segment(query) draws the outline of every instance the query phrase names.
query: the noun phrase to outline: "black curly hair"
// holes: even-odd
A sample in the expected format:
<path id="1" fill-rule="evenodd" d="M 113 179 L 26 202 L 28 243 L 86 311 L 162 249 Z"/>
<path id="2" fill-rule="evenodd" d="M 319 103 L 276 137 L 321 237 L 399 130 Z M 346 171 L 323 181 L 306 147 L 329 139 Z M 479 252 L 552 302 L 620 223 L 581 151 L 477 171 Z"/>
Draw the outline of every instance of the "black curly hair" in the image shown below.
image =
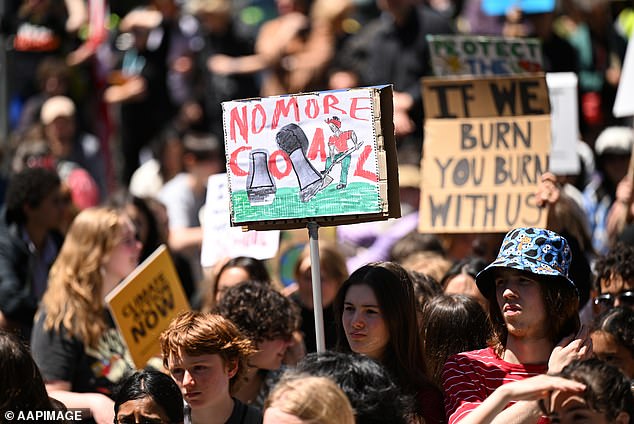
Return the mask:
<path id="1" fill-rule="evenodd" d="M 216 307 L 215 312 L 232 321 L 246 337 L 257 343 L 278 338 L 290 339 L 293 332 L 299 328 L 299 312 L 294 303 L 269 285 L 258 281 L 246 281 L 228 289 Z"/>
<path id="2" fill-rule="evenodd" d="M 593 331 L 599 331 L 611 335 L 618 344 L 624 347 L 634 356 L 634 310 L 624 307 L 616 307 L 608 310 L 597 318 L 593 326 Z"/>
<path id="3" fill-rule="evenodd" d="M 14 222 L 20 224 L 24 224 L 27 218 L 23 207 L 27 205 L 33 208 L 37 208 L 46 197 L 57 188 L 61 186 L 61 182 L 58 175 L 55 171 L 44 168 L 27 168 L 22 171 L 12 176 L 9 182 L 5 198 L 7 222 Z"/>
<path id="4" fill-rule="evenodd" d="M 596 260 L 595 265 L 596 281 L 597 287 L 600 291 L 600 281 L 607 280 L 619 276 L 625 281 L 634 281 L 634 246 L 622 243 L 618 243 L 604 255 L 599 256 Z"/>
<path id="5" fill-rule="evenodd" d="M 403 393 L 390 374 L 382 365 L 366 356 L 350 353 L 326 351 L 321 353 L 310 353 L 300 361 L 295 369 L 287 371 L 285 375 L 304 374 L 331 378 L 344 392 L 348 397 L 355 412 L 357 423 L 370 424 L 404 424 L 408 422 L 407 417 L 414 413 L 413 409 L 414 399 L 410 396 Z"/>
<path id="6" fill-rule="evenodd" d="M 634 420 L 634 400 L 631 388 L 631 382 L 614 366 L 595 358 L 591 358 L 586 360 L 573 362 L 565 367 L 558 376 L 580 382 L 587 386 L 583 396 L 591 409 L 604 414 L 608 422 L 616 422 L 616 417 L 622 412 L 628 413 L 630 424 Z"/>

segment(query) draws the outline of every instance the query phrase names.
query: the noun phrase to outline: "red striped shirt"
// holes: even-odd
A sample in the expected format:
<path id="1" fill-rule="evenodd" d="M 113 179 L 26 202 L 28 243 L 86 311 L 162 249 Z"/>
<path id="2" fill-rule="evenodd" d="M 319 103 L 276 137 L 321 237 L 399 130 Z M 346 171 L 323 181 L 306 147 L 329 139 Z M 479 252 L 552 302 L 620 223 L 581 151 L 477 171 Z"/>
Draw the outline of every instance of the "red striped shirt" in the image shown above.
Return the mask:
<path id="1" fill-rule="evenodd" d="M 487 398 L 495 389 L 504 384 L 547 373 L 547 365 L 524 365 L 505 362 L 496 355 L 491 347 L 483 349 L 461 353 L 450 357 L 445 364 L 442 377 L 443 382 L 445 409 L 449 424 L 458 423 Z M 547 418 L 541 418 L 538 423 L 548 423 Z"/>

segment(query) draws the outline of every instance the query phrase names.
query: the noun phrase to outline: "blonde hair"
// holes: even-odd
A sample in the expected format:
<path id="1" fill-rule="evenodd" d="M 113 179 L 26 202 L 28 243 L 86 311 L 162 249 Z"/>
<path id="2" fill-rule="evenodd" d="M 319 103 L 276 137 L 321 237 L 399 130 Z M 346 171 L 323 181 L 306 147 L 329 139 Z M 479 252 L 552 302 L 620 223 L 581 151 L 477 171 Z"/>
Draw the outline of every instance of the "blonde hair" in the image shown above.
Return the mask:
<path id="1" fill-rule="evenodd" d="M 354 424 L 355 420 L 353 410 L 349 400 L 342 390 L 330 379 L 326 377 L 306 376 L 299 375 L 292 377 L 285 377 L 277 384 L 265 402 L 265 409 L 273 407 L 283 412 L 297 417 L 304 422 L 311 424 Z"/>
<path id="2" fill-rule="evenodd" d="M 169 368 L 169 359 L 179 357 L 183 353 L 193 356 L 219 354 L 225 364 L 237 363 L 237 371 L 230 381 L 230 389 L 233 394 L 236 390 L 241 379 L 247 369 L 247 360 L 249 356 L 256 352 L 253 342 L 245 337 L 231 321 L 217 314 L 187 311 L 179 314 L 170 324 L 168 328 L 160 336 L 160 345 L 165 368 Z"/>
<path id="3" fill-rule="evenodd" d="M 77 337 L 89 346 L 95 346 L 107 326 L 104 319 L 104 301 L 101 295 L 103 280 L 100 268 L 122 236 L 123 226 L 121 219 L 122 214 L 115 209 L 102 207 L 85 209 L 75 218 L 69 229 L 60 252 L 49 273 L 48 287 L 42 299 L 42 306 L 45 313 L 44 329 L 59 331 L 63 327 L 71 337 Z"/>

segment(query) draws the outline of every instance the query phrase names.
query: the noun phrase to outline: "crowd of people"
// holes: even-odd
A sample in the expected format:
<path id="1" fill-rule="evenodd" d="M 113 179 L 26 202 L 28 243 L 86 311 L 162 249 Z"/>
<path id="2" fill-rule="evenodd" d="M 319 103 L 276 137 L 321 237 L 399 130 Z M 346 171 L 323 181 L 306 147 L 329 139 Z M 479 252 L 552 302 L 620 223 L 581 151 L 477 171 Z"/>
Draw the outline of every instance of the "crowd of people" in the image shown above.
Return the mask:
<path id="1" fill-rule="evenodd" d="M 634 423 L 634 164 L 629 163 L 634 147 L 632 122 L 614 117 L 611 112 L 628 38 L 634 30 L 632 6 L 623 2 L 566 0 L 552 12 L 532 14 L 515 10 L 503 16 L 486 16 L 478 0 L 249 0 L 9 0 L 1 8 L 0 30 L 7 42 L 10 134 L 4 145 L 0 193 L 0 417 L 8 411 L 83 411 L 85 420 L 100 423 L 404 423 Z M 276 258 L 261 262 L 246 249 L 241 257 L 219 259 L 213 269 L 201 268 L 207 178 L 225 170 L 221 101 L 225 100 L 392 83 L 402 217 L 396 220 L 340 226 L 320 239 L 319 248 L 325 351 L 317 352 L 310 251 L 304 240 Z M 515 228 L 506 233 L 421 234 L 417 230 L 424 115 L 419 78 L 431 75 L 426 35 L 460 33 L 540 38 L 546 72 L 576 72 L 579 78 L 579 174 L 542 176 L 535 194 L 538 206 L 548 208 L 547 228 Z M 106 305 L 105 297 L 162 243 L 167 246 L 192 309 L 175 318 L 155 343 L 162 356 L 151 359 L 144 369 L 137 369 Z M 282 278 L 282 256 L 291 282 Z"/>

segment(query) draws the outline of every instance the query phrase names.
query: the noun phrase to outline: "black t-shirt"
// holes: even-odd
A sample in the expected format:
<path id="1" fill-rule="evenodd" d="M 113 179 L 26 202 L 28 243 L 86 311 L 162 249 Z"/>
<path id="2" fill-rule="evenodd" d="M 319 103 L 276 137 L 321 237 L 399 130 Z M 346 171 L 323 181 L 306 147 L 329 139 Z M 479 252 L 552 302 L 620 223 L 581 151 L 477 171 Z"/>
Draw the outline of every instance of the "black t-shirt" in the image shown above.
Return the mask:
<path id="1" fill-rule="evenodd" d="M 263 418 L 262 413 L 255 408 L 251 406 L 245 404 L 234 398 L 234 407 L 231 415 L 225 424 L 260 424 L 263 422 Z"/>
<path id="2" fill-rule="evenodd" d="M 102 335 L 95 347 L 87 347 L 82 341 L 75 337 L 70 337 L 64 328 L 60 331 L 44 330 L 43 325 L 46 314 L 42 312 L 34 324 L 31 340 L 31 348 L 33 357 L 40 370 L 45 381 L 67 381 L 71 383 L 71 391 L 82 393 L 94 392 L 112 396 L 116 385 L 135 370 L 128 351 L 118 331 L 111 325 Z M 109 314 L 107 323 L 112 324 Z"/>
<path id="3" fill-rule="evenodd" d="M 233 397 L 234 404 L 231 416 L 228 419 L 224 424 L 262 424 L 263 420 L 263 416 L 260 411 L 253 407 L 245 404 Z M 191 408 L 186 403 L 184 408 L 185 420 L 185 424 L 192 424 L 191 415 Z"/>
<path id="4" fill-rule="evenodd" d="M 296 293 L 289 297 L 300 307 L 301 321 L 300 331 L 303 333 L 305 346 L 307 353 L 316 352 L 316 334 L 315 327 L 314 310 L 307 307 L 303 304 Z M 324 331 L 326 349 L 334 349 L 336 342 L 336 325 L 333 306 L 332 304 L 323 309 Z"/>

